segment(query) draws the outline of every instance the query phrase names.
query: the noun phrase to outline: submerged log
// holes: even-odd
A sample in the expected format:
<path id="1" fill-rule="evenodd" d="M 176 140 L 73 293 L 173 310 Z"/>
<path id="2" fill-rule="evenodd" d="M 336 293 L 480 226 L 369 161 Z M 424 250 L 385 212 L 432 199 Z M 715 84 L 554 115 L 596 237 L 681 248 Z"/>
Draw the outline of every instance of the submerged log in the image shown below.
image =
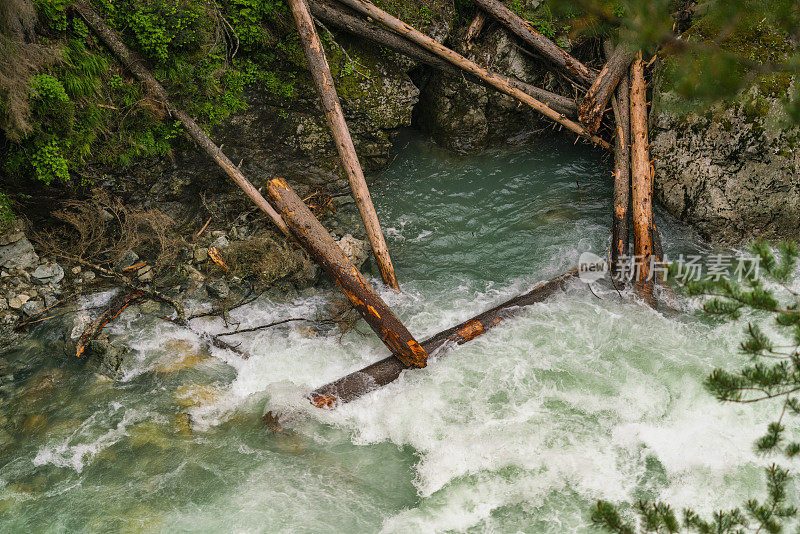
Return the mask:
<path id="1" fill-rule="evenodd" d="M 590 133 L 581 125 L 567 118 L 562 114 L 557 112 L 547 105 L 510 84 L 507 78 L 498 75 L 480 66 L 398 19 L 381 10 L 366 0 L 338 0 L 343 4 L 364 15 L 372 18 L 398 34 L 405 37 L 458 67 L 476 76 L 496 89 L 516 99 L 575 133 L 606 149 L 611 148 L 609 143 L 596 135 Z"/>
<path id="2" fill-rule="evenodd" d="M 639 51 L 631 67 L 630 111 L 631 133 L 631 149 L 632 211 L 634 242 L 634 253 L 637 265 L 636 287 L 644 299 L 651 305 L 655 304 L 653 291 L 654 287 L 651 270 L 651 259 L 653 252 L 653 225 L 652 192 L 653 184 L 649 158 L 647 122 L 646 86 L 644 76 L 644 69 L 641 52 Z"/>
<path id="3" fill-rule="evenodd" d="M 419 62 L 425 64 L 452 76 L 459 76 L 465 72 L 416 44 L 391 32 L 352 15 L 347 11 L 337 6 L 333 6 L 317 0 L 309 3 L 310 10 L 315 17 L 326 23 L 395 51 Z M 506 79 L 508 84 L 524 92 L 550 106 L 553 110 L 571 118 L 577 118 L 577 105 L 574 100 L 526 83 L 516 78 L 497 75 Z M 493 86 L 467 72 L 467 80 L 493 89 Z"/>
<path id="4" fill-rule="evenodd" d="M 534 29 L 532 25 L 514 13 L 498 0 L 475 0 L 476 4 L 482 9 L 495 18 L 513 33 L 533 48 L 536 52 L 555 66 L 570 79 L 581 85 L 589 86 L 595 80 L 596 74 L 553 42 Z"/>
<path id="5" fill-rule="evenodd" d="M 612 101 L 616 127 L 615 144 L 615 160 L 612 213 L 611 276 L 616 276 L 619 272 L 621 258 L 628 254 L 629 234 L 629 215 L 630 193 L 630 107 L 628 75 L 627 71 L 620 81 L 615 96 Z"/>
<path id="6" fill-rule="evenodd" d="M 72 6 L 101 40 L 130 72 L 146 86 L 148 90 L 166 107 L 170 114 L 178 119 L 186 131 L 194 140 L 279 228 L 285 235 L 290 236 L 288 228 L 280 216 L 252 184 L 197 124 L 194 120 L 174 105 L 163 87 L 152 75 L 137 56 L 122 42 L 118 36 L 88 4 L 82 0 L 76 0 Z"/>
<path id="7" fill-rule="evenodd" d="M 599 128 L 608 103 L 621 79 L 628 74 L 628 68 L 636 54 L 624 45 L 620 45 L 609 55 L 606 63 L 586 93 L 579 106 L 579 120 L 591 132 L 596 132 Z"/>
<path id="8" fill-rule="evenodd" d="M 287 223 L 296 240 L 320 265 L 339 286 L 353 305 L 392 353 L 406 365 L 412 367 L 426 367 L 427 353 L 413 337 L 358 270 L 348 259 L 330 235 L 314 216 L 308 208 L 284 180 L 279 178 L 270 180 L 267 185 L 268 195 Z"/>
<path id="9" fill-rule="evenodd" d="M 575 269 L 550 280 L 539 284 L 528 292 L 503 303 L 453 327 L 436 334 L 422 343 L 422 347 L 430 354 L 449 345 L 465 343 L 481 335 L 502 321 L 516 314 L 521 308 L 543 301 L 560 290 L 578 273 Z M 393 355 L 317 389 L 309 394 L 308 398 L 313 405 L 322 408 L 333 408 L 340 404 L 349 402 L 371 391 L 394 381 L 407 366 Z"/>
<path id="10" fill-rule="evenodd" d="M 468 28 L 465 36 L 465 40 L 468 45 L 479 36 L 484 26 L 487 19 L 487 13 L 479 9 L 478 8 L 476 15 Z"/>
<path id="11" fill-rule="evenodd" d="M 390 256 L 371 197 L 343 112 L 340 101 L 333 82 L 326 56 L 312 19 L 304 0 L 288 0 L 300 35 L 306 59 L 328 123 L 350 185 L 352 195 L 355 200 L 365 228 L 375 259 L 385 283 L 395 289 L 399 287 Z"/>

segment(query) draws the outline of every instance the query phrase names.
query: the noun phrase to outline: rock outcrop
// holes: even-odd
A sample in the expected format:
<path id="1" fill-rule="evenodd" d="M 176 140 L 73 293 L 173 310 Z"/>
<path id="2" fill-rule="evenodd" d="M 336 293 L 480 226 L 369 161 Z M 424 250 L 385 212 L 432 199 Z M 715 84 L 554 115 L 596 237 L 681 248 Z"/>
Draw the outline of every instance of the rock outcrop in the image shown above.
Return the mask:
<path id="1" fill-rule="evenodd" d="M 703 236 L 716 243 L 736 244 L 753 237 L 797 237 L 800 233 L 800 128 L 787 128 L 779 98 L 762 95 L 754 88 L 734 103 L 718 107 L 701 115 L 676 112 L 671 105 L 672 96 L 668 93 L 657 95 L 651 128 L 652 154 L 654 158 L 656 199 L 673 215 L 693 225 Z"/>

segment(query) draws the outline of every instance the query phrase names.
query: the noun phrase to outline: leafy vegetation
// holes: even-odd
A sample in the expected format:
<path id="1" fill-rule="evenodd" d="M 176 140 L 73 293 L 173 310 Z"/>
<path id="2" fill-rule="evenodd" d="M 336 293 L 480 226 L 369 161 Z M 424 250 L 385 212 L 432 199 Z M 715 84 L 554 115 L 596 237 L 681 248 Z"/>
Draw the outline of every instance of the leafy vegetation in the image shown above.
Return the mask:
<path id="1" fill-rule="evenodd" d="M 670 267 L 670 276 L 678 282 L 689 296 L 706 298 L 702 311 L 708 316 L 732 321 L 740 318 L 745 311 L 757 317 L 772 316 L 769 331 L 756 322 L 748 322 L 740 348 L 747 361 L 738 370 L 714 369 L 704 383 L 706 390 L 721 402 L 732 403 L 770 402 L 776 404 L 779 414 L 777 419 L 767 424 L 765 433 L 753 443 L 755 451 L 761 455 L 778 454 L 793 460 L 800 452 L 800 442 L 796 440 L 800 410 L 800 294 L 789 285 L 798 272 L 799 246 L 792 242 L 781 243 L 775 250 L 762 240 L 752 246 L 754 260 L 745 268 L 741 269 L 742 282 L 725 277 L 714 277 L 695 281 L 677 264 Z M 750 499 L 739 508 L 718 511 L 706 520 L 691 509 L 683 510 L 680 522 L 670 505 L 660 502 L 638 501 L 627 514 L 611 502 L 599 501 L 591 511 L 591 522 L 607 531 L 620 534 L 687 532 L 729 534 L 749 531 L 775 533 L 782 532 L 788 521 L 797 517 L 797 510 L 790 501 L 787 491 L 790 475 L 788 469 L 772 464 L 766 467 L 766 495 L 762 500 Z"/>

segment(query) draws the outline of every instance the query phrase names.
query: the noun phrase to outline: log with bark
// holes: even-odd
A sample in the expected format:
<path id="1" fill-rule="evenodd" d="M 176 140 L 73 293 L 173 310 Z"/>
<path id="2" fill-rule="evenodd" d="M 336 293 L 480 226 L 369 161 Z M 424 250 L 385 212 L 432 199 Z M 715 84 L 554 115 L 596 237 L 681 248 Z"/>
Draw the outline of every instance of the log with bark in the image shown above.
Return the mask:
<path id="1" fill-rule="evenodd" d="M 622 258 L 628 255 L 629 231 L 630 177 L 630 121 L 629 78 L 627 72 L 621 79 L 612 102 L 615 120 L 615 156 L 614 181 L 612 203 L 612 233 L 611 256 L 611 270 L 612 278 L 616 279 L 620 272 Z M 607 55 L 610 55 L 610 43 L 606 43 L 607 47 Z"/>
<path id="2" fill-rule="evenodd" d="M 476 76 L 496 89 L 516 99 L 573 132 L 606 149 L 612 148 L 609 143 L 596 135 L 590 133 L 581 125 L 567 118 L 562 114 L 557 112 L 547 105 L 524 92 L 510 85 L 507 79 L 480 66 L 398 19 L 381 10 L 366 0 L 338 0 L 341 4 L 345 5 L 366 16 L 372 18 L 398 34 L 405 37 L 458 67 Z"/>
<path id="3" fill-rule="evenodd" d="M 589 86 L 595 79 L 596 73 L 588 68 L 557 45 L 534 29 L 532 25 L 514 13 L 498 0 L 475 0 L 476 5 L 493 17 L 535 50 L 541 56 L 558 68 L 561 73 L 580 85 Z"/>
<path id="4" fill-rule="evenodd" d="M 317 0 L 308 3 L 312 14 L 321 21 L 395 51 L 421 63 L 428 65 L 440 71 L 453 76 L 460 76 L 464 71 L 445 60 L 414 43 L 392 32 L 372 24 L 361 18 L 352 15 L 350 11 L 338 6 Z M 509 85 L 545 103 L 555 111 L 573 119 L 577 117 L 577 105 L 574 100 L 526 83 L 516 78 L 503 76 L 498 73 L 498 77 L 505 79 Z M 471 74 L 466 73 L 469 81 L 494 89 L 494 86 Z"/>
<path id="5" fill-rule="evenodd" d="M 637 266 L 636 279 L 636 289 L 650 305 L 655 305 L 654 284 L 650 267 L 653 250 L 653 225 L 652 192 L 653 184 L 649 158 L 647 123 L 646 83 L 644 77 L 644 67 L 641 53 L 639 51 L 630 69 L 631 84 L 630 95 L 632 210 L 632 220 L 634 239 L 634 254 Z"/>
<path id="6" fill-rule="evenodd" d="M 359 211 L 377 264 L 384 282 L 395 290 L 399 287 L 390 256 L 371 197 L 343 112 L 324 51 L 305 0 L 288 0 L 301 40 L 306 59 L 329 126 L 351 188 L 351 192 Z"/>
<path id="7" fill-rule="evenodd" d="M 578 113 L 579 120 L 589 131 L 594 133 L 598 131 L 608 103 L 621 79 L 628 74 L 628 69 L 635 56 L 635 52 L 624 45 L 620 45 L 611 54 L 607 54 L 607 61 L 579 104 Z"/>
<path id="8" fill-rule="evenodd" d="M 267 194 L 288 225 L 296 240 L 320 265 L 339 286 L 356 309 L 394 355 L 406 365 L 412 367 L 425 367 L 427 359 L 427 353 L 412 336 L 354 265 L 348 259 L 330 235 L 314 216 L 308 208 L 283 179 L 273 179 L 267 183 Z"/>
<path id="9" fill-rule="evenodd" d="M 431 355 L 440 349 L 444 350 L 447 346 L 463 344 L 481 335 L 502 321 L 516 314 L 521 308 L 543 301 L 565 287 L 568 282 L 576 276 L 577 270 L 572 270 L 548 281 L 538 284 L 528 292 L 503 303 L 453 327 L 436 334 L 422 343 L 422 347 Z M 397 357 L 390 356 L 317 389 L 308 395 L 310 402 L 319 408 L 333 408 L 339 404 L 349 402 L 371 391 L 394 381 L 406 367 Z M 276 419 L 274 415 L 266 418 L 265 421 Z"/>
<path id="10" fill-rule="evenodd" d="M 288 228 L 280 216 L 252 184 L 197 124 L 194 120 L 174 105 L 163 87 L 151 74 L 137 55 L 122 42 L 119 37 L 87 3 L 82 0 L 77 0 L 71 5 L 93 31 L 131 73 L 144 84 L 147 88 L 166 108 L 171 115 L 179 120 L 186 131 L 194 140 L 274 223 L 285 235 L 290 236 Z"/>

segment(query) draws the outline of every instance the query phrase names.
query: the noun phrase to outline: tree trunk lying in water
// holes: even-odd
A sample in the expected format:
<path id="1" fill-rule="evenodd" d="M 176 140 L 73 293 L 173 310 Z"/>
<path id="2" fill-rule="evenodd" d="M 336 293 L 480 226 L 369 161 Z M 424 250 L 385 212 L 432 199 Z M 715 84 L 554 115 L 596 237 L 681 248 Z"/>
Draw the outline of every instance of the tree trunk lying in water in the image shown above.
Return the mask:
<path id="1" fill-rule="evenodd" d="M 620 262 L 622 258 L 628 254 L 629 234 L 629 211 L 631 182 L 630 177 L 630 112 L 629 79 L 627 69 L 617 88 L 616 94 L 612 101 L 616 126 L 615 143 L 615 160 L 612 211 L 611 275 L 616 276 L 619 272 Z M 607 56 L 611 55 L 610 44 L 607 48 Z"/>
<path id="2" fill-rule="evenodd" d="M 607 54 L 607 61 L 597 77 L 585 94 L 579 106 L 579 120 L 591 132 L 596 133 L 599 128 L 608 103 L 621 79 L 628 74 L 628 69 L 636 54 L 623 45 L 619 45 L 611 54 Z"/>
<path id="3" fill-rule="evenodd" d="M 507 79 L 487 70 L 398 19 L 381 10 L 366 0 L 338 0 L 343 4 L 366 16 L 371 17 L 400 35 L 405 37 L 458 67 L 476 76 L 496 89 L 516 99 L 575 133 L 604 148 L 611 149 L 610 144 L 603 139 L 589 132 L 581 125 L 576 122 L 566 118 L 563 114 L 557 112 L 547 105 L 524 92 L 510 85 Z"/>
<path id="4" fill-rule="evenodd" d="M 430 354 L 439 349 L 451 344 L 463 344 L 481 335 L 505 319 L 514 315 L 523 307 L 543 301 L 560 290 L 578 273 L 575 269 L 548 281 L 538 284 L 528 292 L 503 303 L 453 327 L 436 334 L 422 343 L 422 347 Z M 319 408 L 333 408 L 342 403 L 346 403 L 395 380 L 406 367 L 400 360 L 392 355 L 377 362 L 317 389 L 308 395 L 310 402 Z M 265 421 L 274 421 L 275 417 L 269 414 Z"/>
<path id="5" fill-rule="evenodd" d="M 413 337 L 358 270 L 348 259 L 330 235 L 302 201 L 282 178 L 270 180 L 267 184 L 268 195 L 287 223 L 296 240 L 319 264 L 340 287 L 349 300 L 392 353 L 406 365 L 412 367 L 426 367 L 427 353 Z"/>
<path id="6" fill-rule="evenodd" d="M 352 195 L 358 207 L 371 247 L 384 282 L 395 290 L 399 287 L 390 256 L 361 166 L 347 125 L 324 51 L 310 14 L 304 0 L 288 0 L 298 29 L 309 68 L 322 104 L 323 109 L 350 185 Z"/>
<path id="7" fill-rule="evenodd" d="M 280 216 L 252 184 L 197 124 L 194 120 L 179 109 L 172 103 L 166 91 L 145 67 L 141 60 L 121 41 L 117 35 L 89 5 L 82 0 L 78 0 L 73 3 L 73 7 L 126 68 L 138 79 L 163 103 L 171 115 L 178 118 L 187 132 L 198 144 L 247 195 L 278 227 L 285 235 L 290 236 L 288 228 Z"/>
<path id="8" fill-rule="evenodd" d="M 596 74 L 550 40 L 534 29 L 532 25 L 514 13 L 498 0 L 475 0 L 476 4 L 482 9 L 495 18 L 507 28 L 535 50 L 539 54 L 555 66 L 570 79 L 581 85 L 588 86 L 595 80 Z"/>
<path id="9" fill-rule="evenodd" d="M 315 0 L 309 3 L 310 10 L 315 17 L 326 23 L 339 28 L 352 34 L 369 40 L 450 75 L 459 76 L 464 72 L 449 62 L 408 40 L 351 14 L 349 10 L 320 1 Z M 497 76 L 504 79 L 511 86 L 522 91 L 546 104 L 555 111 L 571 118 L 577 118 L 577 105 L 574 100 L 526 83 L 516 78 L 503 76 L 498 74 Z M 494 89 L 494 86 L 471 74 L 466 73 L 469 81 Z"/>
<path id="10" fill-rule="evenodd" d="M 647 128 L 646 84 L 644 78 L 644 69 L 641 52 L 639 52 L 631 67 L 630 112 L 631 128 L 631 142 L 632 218 L 634 238 L 634 253 L 637 265 L 636 282 L 637 290 L 650 305 L 655 305 L 654 286 L 650 265 L 653 252 L 653 243 L 652 176 L 650 167 Z"/>

